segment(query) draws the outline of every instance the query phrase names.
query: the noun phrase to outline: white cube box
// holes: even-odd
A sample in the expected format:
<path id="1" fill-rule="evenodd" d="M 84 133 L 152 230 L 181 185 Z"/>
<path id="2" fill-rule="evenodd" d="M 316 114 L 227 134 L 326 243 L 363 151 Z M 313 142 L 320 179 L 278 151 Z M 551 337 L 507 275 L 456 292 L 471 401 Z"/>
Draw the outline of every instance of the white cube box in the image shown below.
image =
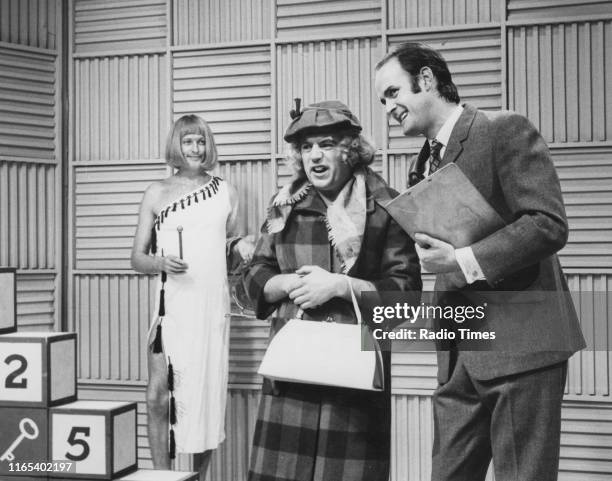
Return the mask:
<path id="1" fill-rule="evenodd" d="M 78 401 L 50 409 L 50 456 L 55 461 L 71 461 L 76 463 L 76 472 L 49 474 L 50 478 L 63 478 L 114 479 L 137 469 L 137 425 L 136 403 L 130 402 L 96 401 Z"/>
<path id="2" fill-rule="evenodd" d="M 49 407 L 76 400 L 77 393 L 76 380 L 76 333 L 34 332 L 18 332 L 0 336 L 0 406 L 39 407 Z"/>
<path id="3" fill-rule="evenodd" d="M 0 334 L 15 332 L 17 327 L 16 320 L 16 269 L 12 268 L 0 268 Z"/>
<path id="4" fill-rule="evenodd" d="M 198 481 L 198 473 L 192 472 L 173 471 L 161 470 L 156 470 L 138 469 L 140 470 L 119 479 L 122 481 Z"/>

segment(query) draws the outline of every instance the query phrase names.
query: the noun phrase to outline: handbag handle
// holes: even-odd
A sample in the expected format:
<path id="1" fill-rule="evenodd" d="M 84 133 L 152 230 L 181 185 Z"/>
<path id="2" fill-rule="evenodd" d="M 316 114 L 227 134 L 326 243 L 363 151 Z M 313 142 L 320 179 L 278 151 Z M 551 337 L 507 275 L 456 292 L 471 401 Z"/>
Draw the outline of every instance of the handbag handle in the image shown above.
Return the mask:
<path id="1" fill-rule="evenodd" d="M 343 275 L 346 279 L 348 284 L 354 311 L 359 325 L 363 323 L 361 314 L 356 298 L 349 275 Z M 303 308 L 299 308 L 296 314 L 295 319 L 302 319 L 304 312 Z"/>

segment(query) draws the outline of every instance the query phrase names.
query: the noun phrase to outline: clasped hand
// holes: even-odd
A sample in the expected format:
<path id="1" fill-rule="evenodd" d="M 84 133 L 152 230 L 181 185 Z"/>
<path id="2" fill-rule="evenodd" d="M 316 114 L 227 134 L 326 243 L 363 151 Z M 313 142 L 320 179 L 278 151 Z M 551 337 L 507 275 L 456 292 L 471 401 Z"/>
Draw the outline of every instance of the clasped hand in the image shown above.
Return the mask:
<path id="1" fill-rule="evenodd" d="M 454 247 L 450 244 L 421 233 L 415 233 L 415 246 L 417 254 L 420 260 L 421 267 L 424 272 L 436 274 L 441 273 L 455 272 L 461 270 L 457 262 Z"/>
<path id="2" fill-rule="evenodd" d="M 244 262 L 249 263 L 252 259 L 255 248 L 254 235 L 247 235 L 236 243 L 235 249 L 238 253 Z"/>
<path id="3" fill-rule="evenodd" d="M 296 276 L 291 279 L 287 284 L 286 288 L 289 298 L 302 309 L 309 309 L 317 307 L 323 304 L 334 297 L 340 296 L 342 287 L 346 282 L 343 275 L 331 273 L 321 267 L 315 266 L 303 266 L 295 272 Z"/>

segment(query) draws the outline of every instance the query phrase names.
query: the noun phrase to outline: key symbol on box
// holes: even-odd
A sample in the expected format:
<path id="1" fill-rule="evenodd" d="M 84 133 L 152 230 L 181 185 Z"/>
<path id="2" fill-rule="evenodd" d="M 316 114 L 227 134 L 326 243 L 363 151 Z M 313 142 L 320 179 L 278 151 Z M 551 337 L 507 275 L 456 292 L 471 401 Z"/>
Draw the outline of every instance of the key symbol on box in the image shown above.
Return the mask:
<path id="1" fill-rule="evenodd" d="M 39 434 L 39 429 L 35 422 L 29 418 L 23 418 L 19 424 L 20 434 L 16 439 L 9 447 L 0 457 L 0 461 L 13 461 L 15 457 L 13 452 L 16 448 L 24 439 L 28 439 L 32 440 L 37 438 Z M 31 432 L 28 432 L 28 428 L 29 428 Z"/>

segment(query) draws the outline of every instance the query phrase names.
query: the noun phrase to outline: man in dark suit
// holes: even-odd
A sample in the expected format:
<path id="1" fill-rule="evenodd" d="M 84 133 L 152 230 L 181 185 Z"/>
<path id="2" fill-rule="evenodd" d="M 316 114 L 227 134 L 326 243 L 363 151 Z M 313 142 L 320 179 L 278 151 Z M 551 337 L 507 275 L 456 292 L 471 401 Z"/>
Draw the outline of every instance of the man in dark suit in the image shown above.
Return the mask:
<path id="1" fill-rule="evenodd" d="M 388 114 L 400 124 L 405 135 L 424 135 L 427 139 L 421 152 L 411 165 L 409 181 L 413 184 L 449 163 L 454 162 L 505 221 L 506 226 L 469 246 L 458 248 L 424 233 L 416 234 L 417 250 L 423 270 L 436 274 L 436 300 L 438 304 L 468 305 L 479 299 L 487 301 L 486 319 L 476 328 L 496 332 L 496 339 L 488 344 L 487 351 L 462 350 L 460 341 L 448 343 L 438 353 L 438 387 L 434 395 L 435 434 L 433 452 L 432 481 L 483 481 L 492 457 L 497 481 L 544 481 L 557 479 L 559 457 L 561 406 L 569 357 L 585 344 L 556 253 L 567 242 L 568 228 L 559 182 L 547 146 L 538 132 L 526 118 L 513 112 L 483 112 L 470 105 L 460 105 L 459 97 L 446 63 L 437 51 L 419 43 L 405 43 L 382 59 L 376 68 L 376 91 Z"/>

